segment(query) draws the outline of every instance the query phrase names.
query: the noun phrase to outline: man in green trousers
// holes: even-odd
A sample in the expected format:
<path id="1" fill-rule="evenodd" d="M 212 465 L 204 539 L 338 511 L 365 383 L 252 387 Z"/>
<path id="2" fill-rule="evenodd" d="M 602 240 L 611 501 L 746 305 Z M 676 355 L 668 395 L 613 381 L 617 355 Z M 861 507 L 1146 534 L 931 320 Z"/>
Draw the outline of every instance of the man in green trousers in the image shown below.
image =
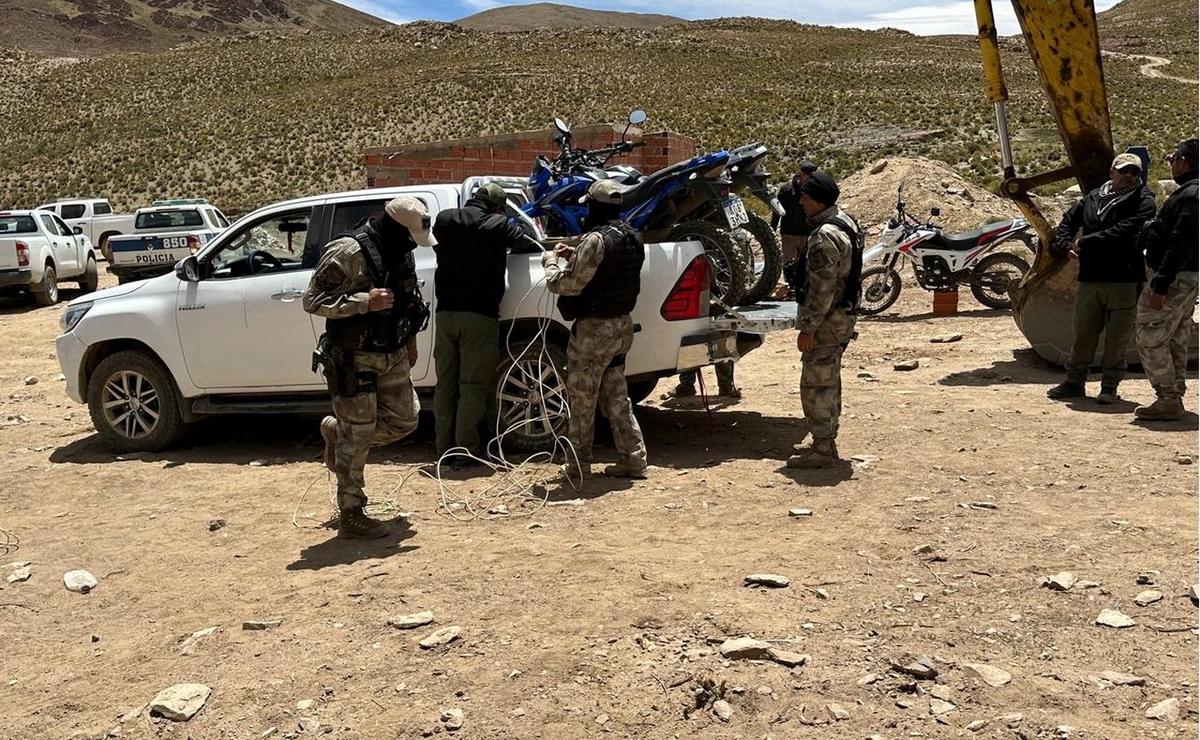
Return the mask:
<path id="1" fill-rule="evenodd" d="M 442 210 L 432 229 L 437 241 L 435 282 L 436 300 L 434 357 L 437 380 L 435 391 L 436 445 L 439 456 L 451 448 L 461 447 L 480 457 L 486 452 L 481 445 L 480 426 L 494 420 L 496 384 L 500 356 L 499 307 L 505 291 L 508 250 L 519 247 L 525 238 L 519 226 L 510 222 L 506 214 L 507 195 L 502 188 L 492 182 L 479 187 L 462 208 Z M 462 467 L 466 461 L 458 459 L 454 467 Z"/>

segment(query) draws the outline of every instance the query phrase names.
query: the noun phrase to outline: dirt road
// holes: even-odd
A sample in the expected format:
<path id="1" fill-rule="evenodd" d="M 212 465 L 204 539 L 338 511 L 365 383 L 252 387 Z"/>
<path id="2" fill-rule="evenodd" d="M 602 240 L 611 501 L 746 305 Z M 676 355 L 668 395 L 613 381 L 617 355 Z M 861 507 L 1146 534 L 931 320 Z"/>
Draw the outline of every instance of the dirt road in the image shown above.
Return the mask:
<path id="1" fill-rule="evenodd" d="M 1104 51 L 1103 55 L 1117 58 L 1143 61 L 1139 68 L 1139 73 L 1147 77 L 1168 79 L 1192 85 L 1200 84 L 1200 80 L 1166 74 L 1161 70 L 1172 63 L 1170 59 L 1150 55 L 1128 54 Z"/>
<path id="2" fill-rule="evenodd" d="M 0 736 L 11 738 L 242 738 L 263 737 L 408 738 L 443 730 L 442 709 L 463 711 L 462 738 L 707 737 L 781 738 L 946 737 L 1196 737 L 1196 613 L 1187 592 L 1196 579 L 1196 465 L 1197 417 L 1151 429 L 1131 422 L 1134 403 L 1151 397 L 1140 375 L 1121 387 L 1131 401 L 1112 407 L 1048 402 L 1043 391 L 1060 377 L 1026 350 L 1010 319 L 964 299 L 963 316 L 931 321 L 926 294 L 909 289 L 895 315 L 865 322 L 846 359 L 842 454 L 875 456 L 841 471 L 795 474 L 782 465 L 800 430 L 794 336 L 778 335 L 738 366 L 744 401 L 714 408 L 659 399 L 639 411 L 654 466 L 647 481 L 590 483 L 581 505 L 550 506 L 534 513 L 459 524 L 438 514 L 434 485 L 416 480 L 394 500 L 410 524 L 379 544 L 344 544 L 319 524 L 327 515 L 315 420 L 293 418 L 229 419 L 200 424 L 179 450 L 118 458 L 97 444 L 85 410 L 64 398 L 52 347 L 60 310 L 6 306 L 0 314 L 0 525 L 21 538 L 1 562 L 30 561 L 29 581 L 0 583 Z M 380 451 L 367 471 L 370 488 L 379 496 L 433 454 L 429 430 L 414 443 Z M 186 724 L 151 718 L 142 710 L 161 688 L 199 682 L 213 689 L 204 707 Z M 802 667 L 720 657 L 721 641 L 749 635 L 808 657 Z M 64 590 L 63 573 L 78 567 L 92 572 L 100 585 L 86 596 Z M 432 609 L 436 623 L 410 632 L 387 626 L 388 618 Z M 437 628 L 455 625 L 462 637 L 447 646 L 424 651 L 416 643 Z M 938 673 L 936 680 L 916 680 L 889 667 L 924 657 Z M 790 578 L 787 589 L 747 589 L 744 577 L 765 571 Z M 1038 587 L 1042 577 L 1069 570 L 1081 581 L 1065 593 Z M 1109 607 L 1137 621 L 1124 630 L 1093 623 Z M 1178 699 L 1176 721 L 1146 719 L 1148 707 Z M 963 666 L 979 662 L 1009 673 L 989 685 Z M 1104 671 L 1135 674 L 1145 685 L 1113 685 Z M 252 632 L 242 622 L 275 618 L 280 626 Z M 732 711 L 726 723 L 710 709 L 722 696 Z M 1154 588 L 1159 602 L 1138 607 L 1134 596 Z M 897 373 L 894 362 L 919 358 L 920 369 Z M 930 344 L 931 336 L 962 333 L 960 343 Z"/>

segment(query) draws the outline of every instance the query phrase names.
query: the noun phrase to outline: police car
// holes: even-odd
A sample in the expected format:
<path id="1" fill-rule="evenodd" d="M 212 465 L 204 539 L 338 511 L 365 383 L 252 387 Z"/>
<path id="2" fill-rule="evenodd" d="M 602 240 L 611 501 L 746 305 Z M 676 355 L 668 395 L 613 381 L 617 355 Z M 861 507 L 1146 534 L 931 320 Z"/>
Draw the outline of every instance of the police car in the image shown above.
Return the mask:
<path id="1" fill-rule="evenodd" d="M 155 201 L 150 206 L 136 211 L 134 221 L 134 233 L 110 238 L 107 245 L 112 255 L 108 271 L 117 276 L 120 283 L 143 279 L 169 273 L 178 261 L 195 253 L 229 226 L 229 220 L 205 199 L 172 199 Z"/>

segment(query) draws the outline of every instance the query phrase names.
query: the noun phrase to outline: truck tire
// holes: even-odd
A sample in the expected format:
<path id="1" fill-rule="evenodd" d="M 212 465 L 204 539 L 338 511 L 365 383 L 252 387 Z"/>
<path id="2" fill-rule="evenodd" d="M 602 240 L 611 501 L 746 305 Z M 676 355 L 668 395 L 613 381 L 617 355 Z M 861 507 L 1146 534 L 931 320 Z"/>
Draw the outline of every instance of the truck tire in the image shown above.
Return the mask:
<path id="1" fill-rule="evenodd" d="M 640 404 L 652 394 L 658 382 L 658 378 L 654 378 L 647 380 L 633 381 L 627 383 L 629 399 L 635 405 Z"/>
<path id="2" fill-rule="evenodd" d="M 1009 291 L 1020 283 L 1024 275 L 1029 271 L 1030 267 L 1026 261 L 1009 252 L 999 252 L 986 257 L 977 264 L 971 275 L 971 287 L 972 293 L 978 302 L 992 309 L 1006 309 L 1012 307 L 1012 300 Z"/>
<path id="3" fill-rule="evenodd" d="M 711 292 L 714 301 L 720 299 L 727 307 L 736 305 L 744 292 L 748 267 L 740 247 L 727 231 L 709 222 L 698 220 L 686 220 L 680 222 L 673 227 L 668 237 L 669 241 L 698 241 L 708 256 L 713 268 Z"/>
<path id="4" fill-rule="evenodd" d="M 554 449 L 556 437 L 565 435 L 569 414 L 565 383 L 567 362 L 565 345 L 560 341 L 548 340 L 543 347 L 542 343 L 514 340 L 501 358 L 497 388 L 497 402 L 500 418 L 500 431 L 504 433 L 503 450 L 518 449 L 536 451 L 548 451 Z"/>
<path id="5" fill-rule="evenodd" d="M 186 427 L 180 413 L 180 400 L 174 383 L 165 367 L 153 356 L 142 350 L 128 350 L 115 353 L 103 359 L 92 373 L 87 386 L 87 400 L 91 419 L 103 443 L 116 452 L 159 451 L 178 441 Z"/>
<path id="6" fill-rule="evenodd" d="M 767 299 L 777 288 L 783 268 L 783 258 L 781 244 L 778 237 L 769 222 L 756 214 L 751 214 L 749 222 L 741 227 L 753 237 L 758 246 L 753 251 L 755 262 L 750 267 L 749 287 L 740 301 L 741 305 L 752 305 Z"/>
<path id="7" fill-rule="evenodd" d="M 79 287 L 83 294 L 94 292 L 98 287 L 99 280 L 98 267 L 94 256 L 89 254 L 85 270 L 79 281 Z"/>
<path id="8" fill-rule="evenodd" d="M 50 306 L 56 304 L 59 299 L 59 292 L 57 282 L 57 274 L 53 264 L 47 263 L 43 272 L 43 278 L 40 284 L 31 287 L 31 292 L 35 303 L 39 306 Z"/>

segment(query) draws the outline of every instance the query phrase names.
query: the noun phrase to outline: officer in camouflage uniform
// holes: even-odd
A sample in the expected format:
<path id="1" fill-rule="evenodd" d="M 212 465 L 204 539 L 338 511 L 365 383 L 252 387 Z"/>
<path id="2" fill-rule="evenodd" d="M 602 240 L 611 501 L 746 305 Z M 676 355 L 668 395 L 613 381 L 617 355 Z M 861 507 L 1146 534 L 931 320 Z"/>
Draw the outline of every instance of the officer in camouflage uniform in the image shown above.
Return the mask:
<path id="1" fill-rule="evenodd" d="M 574 322 L 567 350 L 567 394 L 571 412 L 567 435 L 575 450 L 579 467 L 570 459 L 564 471 L 571 478 L 589 477 L 596 408 L 609 419 L 619 461 L 605 470 L 605 476 L 643 478 L 648 463 L 645 444 L 629 398 L 625 377 L 625 356 L 633 344 L 634 329 L 631 314 L 640 290 L 640 273 L 644 258 L 644 245 L 638 232 L 620 220 L 621 186 L 611 179 L 593 183 L 584 199 L 590 209 L 583 225 L 589 230 L 575 249 L 559 244 L 554 251 L 542 255 L 548 289 L 559 296 L 558 307 L 564 318 Z M 558 261 L 565 256 L 565 266 Z"/>
<path id="2" fill-rule="evenodd" d="M 855 275 L 855 248 L 860 230 L 856 222 L 836 205 L 840 192 L 836 182 L 826 174 L 817 172 L 808 177 L 801 190 L 800 201 L 813 229 L 807 240 L 805 281 L 798 292 L 797 345 L 802 354 L 800 389 L 802 406 L 813 440 L 811 446 L 790 457 L 787 463 L 788 468 L 827 468 L 841 463 L 836 445 L 841 409 L 841 360 L 846 346 L 856 336 L 854 309 L 857 304 L 859 275 Z M 856 266 L 861 270 L 861 257 Z"/>
<path id="3" fill-rule="evenodd" d="M 419 404 L 409 374 L 416 357 L 415 334 L 421 330 L 429 313 L 419 291 L 413 251 L 419 246 L 433 246 L 429 215 L 422 200 L 402 195 L 388 202 L 383 213 L 326 245 L 303 299 L 304 310 L 326 318 L 326 329 L 313 362 L 322 364 L 332 397 L 334 415 L 323 418 L 320 429 L 325 443 L 325 464 L 337 476 L 337 501 L 340 519 L 339 538 L 373 539 L 388 535 L 390 525 L 365 515 L 364 467 L 370 449 L 400 440 L 417 430 Z"/>

